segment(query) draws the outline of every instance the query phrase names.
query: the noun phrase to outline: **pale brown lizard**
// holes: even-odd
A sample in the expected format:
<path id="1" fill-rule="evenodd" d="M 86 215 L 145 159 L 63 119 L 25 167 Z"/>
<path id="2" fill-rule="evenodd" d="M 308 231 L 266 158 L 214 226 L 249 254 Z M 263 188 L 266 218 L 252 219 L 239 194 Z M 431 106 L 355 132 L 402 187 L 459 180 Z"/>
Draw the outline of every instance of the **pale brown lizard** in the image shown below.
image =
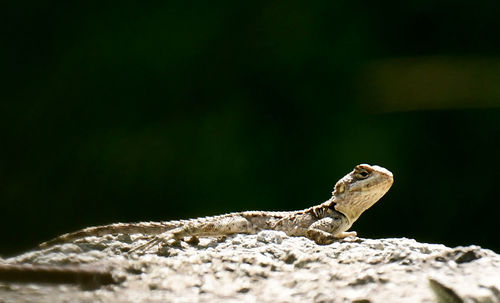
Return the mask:
<path id="1" fill-rule="evenodd" d="M 86 228 L 72 233 L 65 234 L 49 241 L 40 244 L 41 249 L 55 244 L 68 242 L 88 236 L 101 236 L 107 234 L 133 234 L 138 233 L 152 235 L 156 235 L 153 239 L 143 245 L 135 247 L 131 250 L 146 250 L 158 244 L 181 240 L 185 237 L 190 237 L 196 241 L 197 237 L 212 236 L 216 237 L 239 233 L 248 234 L 254 234 L 262 230 L 273 230 L 282 231 L 291 236 L 304 236 L 314 241 L 318 244 L 329 244 L 338 239 L 350 236 L 356 236 L 356 232 L 348 230 L 361 214 L 379 200 L 389 189 L 393 182 L 393 176 L 391 172 L 383 167 L 360 164 L 352 171 L 337 182 L 331 198 L 322 204 L 302 210 L 277 212 L 269 211 L 252 211 L 238 212 L 215 216 L 184 220 L 160 222 L 120 223 Z"/>

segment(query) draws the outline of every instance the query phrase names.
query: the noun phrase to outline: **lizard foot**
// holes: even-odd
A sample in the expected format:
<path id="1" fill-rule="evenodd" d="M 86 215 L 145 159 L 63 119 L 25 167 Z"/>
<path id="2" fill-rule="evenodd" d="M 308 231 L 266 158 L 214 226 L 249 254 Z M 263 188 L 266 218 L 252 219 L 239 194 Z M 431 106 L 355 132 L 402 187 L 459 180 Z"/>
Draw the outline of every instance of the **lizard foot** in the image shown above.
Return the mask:
<path id="1" fill-rule="evenodd" d="M 352 238 L 356 239 L 357 237 L 357 232 L 353 231 L 349 231 L 351 232 L 342 232 L 335 235 L 335 238 L 339 239 Z"/>
<path id="2" fill-rule="evenodd" d="M 352 243 L 361 241 L 359 240 L 361 239 L 357 237 L 357 233 L 355 231 L 351 231 L 349 232 L 343 232 L 335 235 L 334 237 L 338 240 L 342 241 L 343 242 L 350 242 Z"/>
<path id="3" fill-rule="evenodd" d="M 316 244 L 321 245 L 327 245 L 332 243 L 336 240 L 333 236 L 332 238 L 328 237 L 326 238 L 318 238 L 314 240 Z"/>
<path id="4" fill-rule="evenodd" d="M 132 248 L 129 252 L 132 253 L 137 252 L 141 252 L 143 253 L 158 245 L 161 246 L 162 243 L 168 243 L 172 245 L 176 245 L 175 244 L 180 241 L 176 239 L 172 236 L 172 234 L 168 232 L 167 233 L 161 234 L 156 236 L 152 239 L 141 245 L 136 246 Z M 174 244 L 169 242 L 174 241 Z"/>
<path id="5" fill-rule="evenodd" d="M 196 245 L 200 243 L 198 242 L 200 242 L 198 237 L 194 236 L 190 236 L 192 237 L 188 237 L 190 238 L 186 241 L 185 242 L 192 245 Z"/>
<path id="6" fill-rule="evenodd" d="M 148 250 L 154 246 L 159 243 L 157 237 L 154 238 L 141 245 L 138 245 L 129 250 L 129 253 L 139 252 L 143 252 L 142 253 Z"/>
<path id="7" fill-rule="evenodd" d="M 307 232 L 306 236 L 317 244 L 322 245 L 327 245 L 332 243 L 336 240 L 337 240 L 333 235 L 324 231 L 316 229 L 309 229 Z"/>

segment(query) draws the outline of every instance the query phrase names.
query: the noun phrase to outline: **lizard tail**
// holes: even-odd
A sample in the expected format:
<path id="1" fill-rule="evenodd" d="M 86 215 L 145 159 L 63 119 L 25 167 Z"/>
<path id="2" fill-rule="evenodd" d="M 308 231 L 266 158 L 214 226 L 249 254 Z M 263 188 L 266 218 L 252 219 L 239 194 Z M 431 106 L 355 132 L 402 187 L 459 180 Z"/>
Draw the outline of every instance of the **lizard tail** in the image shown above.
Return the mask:
<path id="1" fill-rule="evenodd" d="M 46 248 L 58 244 L 70 242 L 82 238 L 90 236 L 103 236 L 109 234 L 129 234 L 142 233 L 150 235 L 156 235 L 179 226 L 174 221 L 168 222 L 152 222 L 130 223 L 117 223 L 109 225 L 90 227 L 74 232 L 65 234 L 40 244 L 39 248 Z"/>

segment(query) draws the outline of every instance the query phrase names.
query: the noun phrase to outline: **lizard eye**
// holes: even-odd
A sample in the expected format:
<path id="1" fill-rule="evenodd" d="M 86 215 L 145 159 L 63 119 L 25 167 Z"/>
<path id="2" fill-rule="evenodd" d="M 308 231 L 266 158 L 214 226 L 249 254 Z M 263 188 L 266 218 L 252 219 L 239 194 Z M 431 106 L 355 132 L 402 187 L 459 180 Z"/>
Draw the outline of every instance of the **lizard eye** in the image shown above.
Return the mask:
<path id="1" fill-rule="evenodd" d="M 362 179 L 366 179 L 370 174 L 367 170 L 363 169 L 361 170 L 360 170 L 355 174 L 357 175 L 355 175 L 357 179 L 362 180 Z"/>

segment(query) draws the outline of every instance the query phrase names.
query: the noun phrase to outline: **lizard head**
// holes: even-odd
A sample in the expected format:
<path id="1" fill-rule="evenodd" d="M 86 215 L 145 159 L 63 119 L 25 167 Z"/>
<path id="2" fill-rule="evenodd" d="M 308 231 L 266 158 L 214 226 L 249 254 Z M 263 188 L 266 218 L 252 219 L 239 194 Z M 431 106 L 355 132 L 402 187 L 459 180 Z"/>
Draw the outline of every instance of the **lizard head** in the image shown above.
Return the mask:
<path id="1" fill-rule="evenodd" d="M 345 176 L 336 183 L 332 196 L 331 202 L 336 210 L 344 214 L 348 219 L 351 224 L 358 219 L 361 214 L 379 200 L 389 189 L 393 182 L 393 176 L 390 171 L 380 166 L 364 164 L 355 166 L 354 170 Z"/>

